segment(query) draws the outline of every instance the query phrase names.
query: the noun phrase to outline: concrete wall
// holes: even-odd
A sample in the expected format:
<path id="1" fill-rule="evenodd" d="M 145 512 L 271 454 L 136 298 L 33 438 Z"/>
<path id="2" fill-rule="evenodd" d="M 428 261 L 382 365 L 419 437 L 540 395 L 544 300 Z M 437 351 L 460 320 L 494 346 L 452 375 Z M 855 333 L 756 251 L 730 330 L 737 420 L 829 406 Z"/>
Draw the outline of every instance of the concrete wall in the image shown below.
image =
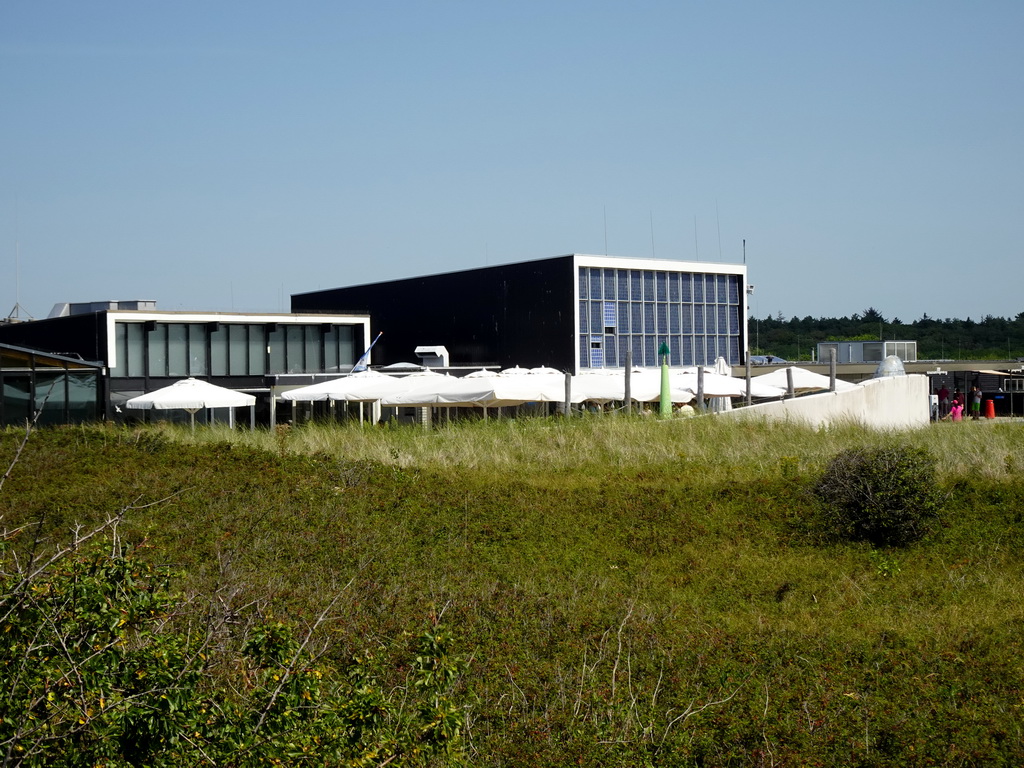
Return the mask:
<path id="1" fill-rule="evenodd" d="M 860 383 L 856 389 L 845 392 L 828 392 L 734 409 L 723 414 L 736 418 L 754 418 L 767 420 L 801 422 L 814 427 L 826 427 L 833 424 L 858 423 L 866 427 L 883 430 L 903 430 L 924 427 L 930 423 L 928 377 L 923 375 L 907 375 L 867 380 Z"/>

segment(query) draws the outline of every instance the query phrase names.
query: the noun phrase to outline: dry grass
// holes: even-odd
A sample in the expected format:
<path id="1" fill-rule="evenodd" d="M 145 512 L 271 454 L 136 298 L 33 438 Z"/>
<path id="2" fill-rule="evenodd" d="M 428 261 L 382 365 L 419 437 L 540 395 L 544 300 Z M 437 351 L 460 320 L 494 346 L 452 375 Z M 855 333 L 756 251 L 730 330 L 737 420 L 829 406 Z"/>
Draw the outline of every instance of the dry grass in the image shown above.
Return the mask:
<path id="1" fill-rule="evenodd" d="M 311 424 L 267 430 L 229 430 L 221 426 L 197 430 L 194 435 L 186 428 L 167 425 L 160 427 L 167 436 L 184 443 L 228 442 L 273 451 L 328 455 L 406 467 L 458 468 L 486 472 L 534 473 L 633 467 L 671 462 L 718 468 L 736 479 L 749 479 L 779 473 L 800 474 L 817 471 L 834 453 L 854 445 L 876 446 L 895 441 L 927 449 L 936 458 L 940 474 L 947 479 L 969 474 L 996 479 L 1024 470 L 1024 424 L 987 423 L 936 424 L 920 430 L 896 433 L 875 432 L 855 426 L 816 430 L 797 425 L 741 422 L 711 417 L 668 421 L 610 416 L 567 420 L 538 419 L 467 421 L 427 430 L 415 427 L 382 428 L 347 424 Z"/>

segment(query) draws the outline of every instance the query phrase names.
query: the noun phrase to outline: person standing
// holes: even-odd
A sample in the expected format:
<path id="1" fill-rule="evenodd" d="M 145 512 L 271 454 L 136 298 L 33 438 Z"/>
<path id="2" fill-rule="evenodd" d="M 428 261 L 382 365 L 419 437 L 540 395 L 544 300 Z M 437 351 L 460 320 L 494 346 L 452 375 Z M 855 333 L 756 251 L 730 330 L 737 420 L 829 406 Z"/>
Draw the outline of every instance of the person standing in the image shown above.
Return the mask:
<path id="1" fill-rule="evenodd" d="M 971 397 L 970 403 L 972 420 L 980 420 L 980 413 L 982 397 L 982 392 L 977 386 L 973 386 L 970 393 Z"/>
<path id="2" fill-rule="evenodd" d="M 950 394 L 948 388 L 944 383 L 937 392 L 939 403 L 939 415 L 943 418 L 948 415 L 950 406 Z"/>
<path id="3" fill-rule="evenodd" d="M 952 421 L 957 422 L 961 421 L 962 419 L 963 406 L 958 398 L 954 397 L 954 398 L 951 404 L 950 415 Z"/>

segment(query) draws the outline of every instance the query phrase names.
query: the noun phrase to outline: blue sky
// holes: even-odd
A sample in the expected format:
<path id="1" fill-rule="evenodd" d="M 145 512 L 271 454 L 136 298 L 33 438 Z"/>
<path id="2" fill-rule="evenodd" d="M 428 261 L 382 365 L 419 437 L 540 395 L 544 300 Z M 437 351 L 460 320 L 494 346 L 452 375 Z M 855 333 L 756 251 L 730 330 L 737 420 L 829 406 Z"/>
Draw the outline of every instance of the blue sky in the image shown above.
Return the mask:
<path id="1" fill-rule="evenodd" d="M 976 2 L 562 2 L 218 1 L 138 2 L 4 0 L 0 10 L 0 314 L 15 306 L 41 318 L 56 302 L 151 298 L 161 309 L 287 311 L 291 293 L 572 253 L 740 262 L 745 246 L 754 315 L 845 316 L 873 306 L 889 318 L 1015 316 L 1022 311 L 1024 191 L 1024 2 Z"/>

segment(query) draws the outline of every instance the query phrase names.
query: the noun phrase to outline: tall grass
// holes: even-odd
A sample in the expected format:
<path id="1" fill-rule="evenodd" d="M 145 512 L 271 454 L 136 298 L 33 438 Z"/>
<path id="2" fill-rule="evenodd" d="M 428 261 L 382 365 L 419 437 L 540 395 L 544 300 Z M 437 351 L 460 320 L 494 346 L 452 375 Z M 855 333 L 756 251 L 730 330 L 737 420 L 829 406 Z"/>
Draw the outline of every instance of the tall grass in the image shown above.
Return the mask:
<path id="1" fill-rule="evenodd" d="M 188 444 L 229 443 L 271 451 L 326 455 L 405 467 L 459 468 L 489 472 L 541 473 L 639 467 L 670 462 L 722 469 L 737 479 L 818 469 L 824 459 L 847 447 L 884 445 L 894 441 L 927 449 L 937 460 L 940 472 L 946 479 L 969 475 L 996 478 L 1024 470 L 1024 423 L 942 423 L 909 432 L 880 432 L 849 426 L 817 430 L 794 424 L 739 422 L 715 417 L 669 420 L 600 416 L 566 420 L 534 419 L 457 422 L 427 430 L 414 426 L 386 427 L 316 423 L 270 430 L 231 430 L 221 426 L 191 432 L 185 427 L 165 424 L 155 427 L 176 441 Z"/>
<path id="2" fill-rule="evenodd" d="M 467 422 L 431 430 L 313 424 L 277 430 L 67 428 L 39 433 L 0 495 L 0 514 L 8 525 L 44 514 L 54 535 L 76 521 L 131 501 L 169 500 L 129 515 L 125 532 L 148 541 L 154 557 L 180 566 L 183 588 L 210 592 L 231 583 L 280 616 L 301 623 L 344 588 L 331 636 L 333 659 L 365 646 L 380 646 L 438 615 L 456 631 L 472 664 L 461 688 L 472 708 L 470 731 L 475 765 L 1024 765 L 1024 738 L 1019 717 L 1024 629 L 1024 432 L 1018 423 L 939 424 L 910 433 L 878 433 L 851 427 L 827 430 L 706 418 L 665 422 L 636 417 Z M 936 457 L 947 504 L 937 531 L 909 549 L 885 550 L 833 541 L 816 528 L 808 487 L 831 457 L 845 448 L 897 443 L 925 448 Z M 13 452 L 18 434 L 0 433 L 0 467 Z"/>

